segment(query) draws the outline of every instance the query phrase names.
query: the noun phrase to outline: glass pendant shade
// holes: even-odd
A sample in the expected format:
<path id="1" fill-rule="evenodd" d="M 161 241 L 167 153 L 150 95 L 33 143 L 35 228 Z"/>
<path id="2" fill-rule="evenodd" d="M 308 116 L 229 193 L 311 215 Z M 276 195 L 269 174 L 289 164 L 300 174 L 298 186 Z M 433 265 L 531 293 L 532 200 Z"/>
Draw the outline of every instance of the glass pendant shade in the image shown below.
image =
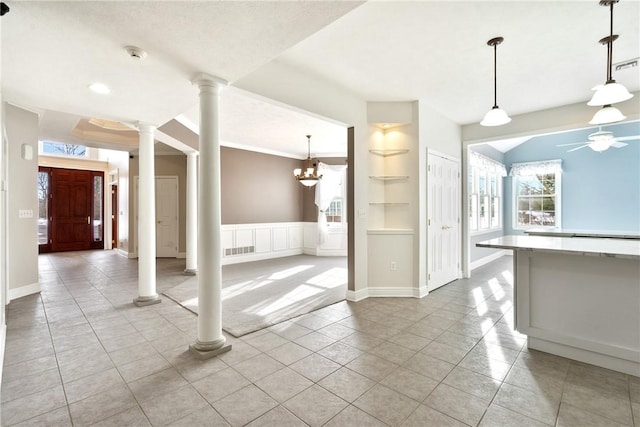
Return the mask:
<path id="1" fill-rule="evenodd" d="M 601 106 L 613 104 L 625 101 L 633 97 L 633 94 L 629 93 L 629 92 L 624 85 L 614 82 L 609 82 L 604 85 L 598 86 L 591 100 L 586 104 L 590 106 Z"/>
<path id="2" fill-rule="evenodd" d="M 480 123 L 483 126 L 498 126 L 503 125 L 510 122 L 512 120 L 505 111 L 501 109 L 497 106 L 494 107 L 486 113 L 483 119 Z"/>
<path id="3" fill-rule="evenodd" d="M 303 178 L 299 179 L 299 181 L 301 184 L 307 187 L 310 187 L 316 185 L 318 181 L 318 179 L 312 178 Z"/>
<path id="4" fill-rule="evenodd" d="M 593 117 L 589 124 L 596 125 L 601 125 L 611 123 L 619 122 L 627 118 L 618 109 L 609 105 L 604 105 Z"/>

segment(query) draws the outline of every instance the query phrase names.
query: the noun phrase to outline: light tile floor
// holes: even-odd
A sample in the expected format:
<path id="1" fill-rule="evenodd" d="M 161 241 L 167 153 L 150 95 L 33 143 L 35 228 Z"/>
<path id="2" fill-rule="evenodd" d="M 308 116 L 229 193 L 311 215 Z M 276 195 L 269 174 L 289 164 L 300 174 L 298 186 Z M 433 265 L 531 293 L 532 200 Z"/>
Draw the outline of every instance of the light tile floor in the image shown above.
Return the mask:
<path id="1" fill-rule="evenodd" d="M 382 298 L 353 303 L 343 302 L 239 338 L 227 337 L 234 350 L 213 360 L 196 361 L 186 349 L 196 338 L 196 316 L 164 297 L 161 304 L 139 308 L 130 303 L 137 294 L 137 262 L 103 251 L 39 256 L 42 293 L 15 300 L 8 307 L 6 350 L 1 395 L 2 425 L 207 426 L 397 426 L 640 426 L 640 379 L 525 348 L 525 337 L 512 330 L 511 257 L 505 257 L 475 271 L 472 279 L 455 281 L 422 299 Z M 158 292 L 183 281 L 184 260 L 158 260 Z"/>

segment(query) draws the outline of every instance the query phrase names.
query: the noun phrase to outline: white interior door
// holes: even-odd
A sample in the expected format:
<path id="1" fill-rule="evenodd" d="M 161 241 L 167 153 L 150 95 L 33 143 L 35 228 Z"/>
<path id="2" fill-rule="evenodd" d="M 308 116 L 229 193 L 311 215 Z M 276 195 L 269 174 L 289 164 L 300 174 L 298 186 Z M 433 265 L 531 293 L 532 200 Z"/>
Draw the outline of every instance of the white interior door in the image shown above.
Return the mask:
<path id="1" fill-rule="evenodd" d="M 430 291 L 459 278 L 460 264 L 460 257 L 459 242 L 460 238 L 459 185 L 459 176 L 460 166 L 459 162 L 429 153 L 428 158 L 427 184 L 428 198 L 428 280 L 427 287 Z"/>
<path id="2" fill-rule="evenodd" d="M 156 209 L 156 257 L 178 257 L 178 177 L 174 176 L 168 177 L 155 177 Z M 134 231 L 136 238 L 136 252 L 138 252 L 138 203 L 139 177 L 135 176 L 134 210 L 135 216 Z"/>
<path id="3" fill-rule="evenodd" d="M 178 177 L 156 177 L 156 257 L 177 257 L 178 253 Z"/>

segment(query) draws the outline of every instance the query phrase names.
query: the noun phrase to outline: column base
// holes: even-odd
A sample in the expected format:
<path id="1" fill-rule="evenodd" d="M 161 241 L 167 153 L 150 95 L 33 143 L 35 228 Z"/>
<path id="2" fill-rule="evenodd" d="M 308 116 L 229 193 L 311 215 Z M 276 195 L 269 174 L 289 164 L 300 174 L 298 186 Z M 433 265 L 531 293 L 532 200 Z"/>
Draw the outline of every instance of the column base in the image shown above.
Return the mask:
<path id="1" fill-rule="evenodd" d="M 161 301 L 160 297 L 156 294 L 152 296 L 140 296 L 134 299 L 133 301 L 134 305 L 138 306 L 139 307 L 151 305 L 161 303 Z"/>
<path id="2" fill-rule="evenodd" d="M 232 344 L 226 344 L 226 339 L 223 337 L 222 339 L 212 342 L 203 343 L 197 340 L 196 343 L 189 346 L 190 352 L 194 354 L 199 360 L 204 360 L 215 357 L 219 355 L 227 352 L 232 349 Z"/>
<path id="3" fill-rule="evenodd" d="M 184 271 L 184 275 L 189 275 L 193 276 L 197 275 L 197 267 L 196 269 L 192 269 L 186 268 Z"/>

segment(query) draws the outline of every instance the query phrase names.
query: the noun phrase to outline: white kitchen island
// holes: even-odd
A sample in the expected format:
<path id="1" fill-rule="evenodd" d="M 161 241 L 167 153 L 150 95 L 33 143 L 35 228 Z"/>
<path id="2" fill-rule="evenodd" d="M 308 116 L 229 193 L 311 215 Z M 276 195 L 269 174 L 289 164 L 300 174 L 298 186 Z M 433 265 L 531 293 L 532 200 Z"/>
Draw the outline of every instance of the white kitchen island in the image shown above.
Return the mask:
<path id="1" fill-rule="evenodd" d="M 528 347 L 550 353 L 633 375 L 640 376 L 640 240 L 535 236 L 504 236 L 479 243 L 475 246 L 514 250 L 514 313 L 516 330 L 528 336 Z"/>

